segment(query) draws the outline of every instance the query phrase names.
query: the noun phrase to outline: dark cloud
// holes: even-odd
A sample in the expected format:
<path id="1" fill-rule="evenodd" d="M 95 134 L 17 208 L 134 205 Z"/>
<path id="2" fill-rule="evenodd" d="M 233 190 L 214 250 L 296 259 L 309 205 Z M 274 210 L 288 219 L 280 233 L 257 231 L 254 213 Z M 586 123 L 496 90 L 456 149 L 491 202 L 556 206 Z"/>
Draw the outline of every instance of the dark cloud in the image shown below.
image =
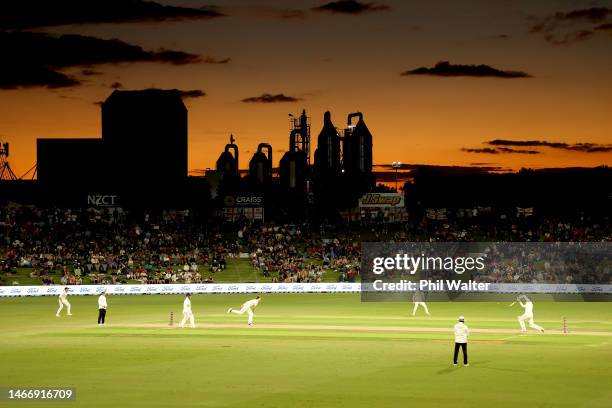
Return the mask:
<path id="1" fill-rule="evenodd" d="M 296 102 L 301 100 L 301 98 L 292 97 L 282 94 L 283 93 L 274 95 L 267 93 L 265 93 L 259 96 L 250 97 L 243 99 L 242 98 L 242 102 L 249 103 L 273 103 L 292 102 Z"/>
<path id="2" fill-rule="evenodd" d="M 238 14 L 245 14 L 254 16 L 282 21 L 297 21 L 306 20 L 311 17 L 310 13 L 306 10 L 292 8 L 257 5 L 252 5 L 244 7 L 236 9 Z"/>
<path id="3" fill-rule="evenodd" d="M 193 98 L 198 98 L 206 96 L 206 93 L 202 90 L 197 89 L 191 90 L 186 90 L 174 89 L 179 92 L 180 96 L 184 99 Z"/>
<path id="4" fill-rule="evenodd" d="M 72 87 L 82 84 L 78 79 L 68 75 L 43 66 L 30 66 L 3 62 L 0 66 L 0 89 L 10 89 L 40 87 L 46 87 L 50 89 Z"/>
<path id="5" fill-rule="evenodd" d="M 584 142 L 571 144 L 560 142 L 553 142 L 537 140 L 514 140 L 497 139 L 486 142 L 488 145 L 495 146 L 511 146 L 534 147 L 543 147 L 589 153 L 612 152 L 612 144 L 603 144 Z"/>
<path id="6" fill-rule="evenodd" d="M 573 44 L 579 42 L 585 41 L 591 38 L 594 34 L 594 32 L 590 30 L 578 30 L 576 31 L 568 32 L 561 34 L 548 34 L 544 37 L 546 41 L 554 45 L 564 45 Z"/>
<path id="7" fill-rule="evenodd" d="M 611 26 L 608 24 L 600 24 L 594 27 L 593 24 L 600 23 L 606 20 L 612 13 L 612 9 L 603 7 L 593 7 L 586 9 L 580 9 L 567 12 L 560 12 L 541 18 L 535 18 L 530 30 L 531 33 L 540 33 L 546 41 L 554 45 L 566 45 L 585 41 L 591 38 L 595 35 L 595 31 L 600 31 L 607 30 L 606 26 Z"/>
<path id="8" fill-rule="evenodd" d="M 307 12 L 303 10 L 298 9 L 280 8 L 263 8 L 260 14 L 277 19 L 282 20 L 303 20 L 307 18 Z"/>
<path id="9" fill-rule="evenodd" d="M 0 89 L 11 89 L 23 87 L 45 87 L 52 88 L 78 86 L 82 81 L 72 75 L 66 74 L 60 71 L 72 67 L 85 67 L 81 73 L 86 76 L 96 73 L 91 67 L 99 64 L 118 63 L 153 62 L 180 65 L 207 62 L 198 55 L 176 50 L 161 49 L 156 51 L 146 50 L 139 46 L 130 44 L 116 39 L 106 40 L 88 36 L 72 35 L 53 36 L 45 33 L 25 32 L 16 31 L 14 32 L 0 32 L 0 47 L 3 57 L 3 62 L 0 66 Z"/>
<path id="10" fill-rule="evenodd" d="M 282 9 L 284 10 L 279 10 L 278 14 L 277 12 L 277 17 L 284 20 L 301 20 L 306 18 L 306 13 L 304 10 L 294 9 Z"/>
<path id="11" fill-rule="evenodd" d="M 542 146 L 558 148 L 562 148 L 568 145 L 566 143 L 552 142 L 533 140 L 513 140 L 497 139 L 486 142 L 486 144 L 494 146 L 507 146 L 538 147 Z"/>
<path id="12" fill-rule="evenodd" d="M 344 0 L 331 2 L 312 8 L 312 10 L 319 12 L 327 12 L 335 14 L 350 14 L 354 15 L 372 12 L 390 10 L 389 6 L 383 4 L 368 2 L 362 2 L 351 0 Z"/>
<path id="13" fill-rule="evenodd" d="M 485 147 L 487 148 L 463 148 L 460 150 L 471 153 L 492 154 L 527 154 L 531 155 L 536 154 L 540 154 L 540 152 L 535 150 L 521 149 L 516 149 L 503 147 L 495 148 L 491 148 Z"/>
<path id="14" fill-rule="evenodd" d="M 490 172 L 496 172 L 505 171 L 509 170 L 500 166 L 485 165 L 457 166 L 429 165 L 421 164 L 402 164 L 398 176 L 399 180 L 411 178 L 418 170 L 433 170 L 448 174 L 480 174 Z M 379 181 L 395 181 L 395 171 L 390 164 L 378 164 L 373 166 L 375 175 Z"/>
<path id="15" fill-rule="evenodd" d="M 402 72 L 401 76 L 418 75 L 427 75 L 449 77 L 461 76 L 480 77 L 513 78 L 527 78 L 532 76 L 522 71 L 508 71 L 500 70 L 484 64 L 478 65 L 468 65 L 452 64 L 447 61 L 440 61 L 432 68 L 422 67 Z"/>
<path id="16" fill-rule="evenodd" d="M 218 59 L 213 57 L 207 56 L 203 58 L 202 57 L 202 62 L 208 64 L 226 64 L 230 62 L 231 60 L 231 58 Z"/>
<path id="17" fill-rule="evenodd" d="M 612 14 L 612 9 L 607 8 L 603 7 L 591 7 L 593 8 L 574 10 L 566 13 L 560 12 L 556 13 L 553 18 L 559 21 L 570 20 L 584 20 L 592 22 L 599 22 L 605 20 L 607 16 Z"/>
<path id="18" fill-rule="evenodd" d="M 114 89 L 118 89 L 123 87 L 123 84 L 119 82 L 115 82 L 110 85 L 110 88 Z"/>
<path id="19" fill-rule="evenodd" d="M 604 21 L 608 15 L 612 14 L 612 9 L 597 7 L 592 8 L 575 10 L 568 12 L 560 12 L 541 18 L 536 18 L 531 28 L 531 32 L 550 32 L 556 30 L 563 24 L 567 24 L 571 25 L 587 23 L 596 23 Z"/>
<path id="20" fill-rule="evenodd" d="M 566 148 L 566 150 L 570 150 L 589 153 L 612 152 L 612 145 L 605 145 L 594 143 L 576 143 L 578 144 L 571 145 Z"/>
<path id="21" fill-rule="evenodd" d="M 607 24 L 602 24 L 595 27 L 594 26 L 594 30 L 601 31 L 608 31 L 612 30 L 612 23 L 605 23 Z"/>
<path id="22" fill-rule="evenodd" d="M 206 93 L 204 91 L 196 89 L 192 90 L 170 89 L 174 91 L 178 92 L 181 98 L 185 99 L 192 98 L 197 98 L 206 96 Z M 105 101 L 96 101 L 92 103 L 100 107 Z M 121 88 L 124 86 L 117 82 L 112 85 L 118 84 L 117 88 Z M 157 88 L 149 88 L 149 90 L 157 90 Z M 115 86 L 110 86 L 113 87 Z"/>
<path id="23" fill-rule="evenodd" d="M 27 0 L 12 1 L 8 0 L 0 5 L 0 28 L 17 29 L 54 26 L 70 24 L 109 23 L 121 23 L 195 19 L 206 19 L 224 16 L 224 14 L 213 8 L 191 8 L 162 5 L 154 1 L 134 0 L 127 1 L 123 0 Z"/>
<path id="24" fill-rule="evenodd" d="M 102 72 L 91 69 L 86 69 L 88 68 L 81 70 L 81 75 L 86 76 L 93 76 L 102 75 Z"/>

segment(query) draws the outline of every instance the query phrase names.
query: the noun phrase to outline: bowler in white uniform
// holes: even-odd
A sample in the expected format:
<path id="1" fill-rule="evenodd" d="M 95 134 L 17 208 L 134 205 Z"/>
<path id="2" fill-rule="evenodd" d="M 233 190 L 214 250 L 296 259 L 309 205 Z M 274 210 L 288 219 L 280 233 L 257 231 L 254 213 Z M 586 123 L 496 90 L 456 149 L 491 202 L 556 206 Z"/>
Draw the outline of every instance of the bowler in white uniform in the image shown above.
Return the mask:
<path id="1" fill-rule="evenodd" d="M 535 324 L 534 320 L 533 307 L 533 302 L 528 298 L 524 295 L 520 295 L 517 299 L 520 305 L 524 308 L 524 312 L 518 319 L 522 332 L 526 332 L 525 320 L 527 320 L 531 328 L 538 330 L 543 333 L 544 329 L 539 325 Z"/>
<path id="2" fill-rule="evenodd" d="M 469 333 L 469 328 L 465 325 L 464 320 L 464 316 L 459 316 L 458 323 L 454 327 L 455 344 L 454 349 L 453 363 L 456 367 L 457 363 L 459 350 L 461 347 L 463 354 L 464 366 L 469 366 L 468 359 L 467 348 L 467 344 Z"/>
<path id="3" fill-rule="evenodd" d="M 67 299 L 69 288 L 70 287 L 65 287 L 60 294 L 58 299 L 59 303 L 59 307 L 56 314 L 57 317 L 60 317 L 60 313 L 62 310 L 65 305 L 67 309 L 67 315 L 71 317 L 71 305 L 68 301 Z"/>
<path id="4" fill-rule="evenodd" d="M 183 305 L 183 318 L 179 325 L 180 328 L 183 328 L 188 319 L 192 328 L 195 328 L 194 317 L 191 306 L 191 302 L 190 300 L 191 294 L 187 293 L 184 300 Z"/>
<path id="5" fill-rule="evenodd" d="M 248 301 L 241 305 L 241 308 L 238 310 L 233 309 L 230 307 L 227 311 L 227 313 L 242 314 L 247 313 L 248 317 L 248 325 L 251 326 L 253 325 L 253 318 L 254 316 L 253 309 L 257 307 L 261 299 L 259 295 L 257 297 Z"/>

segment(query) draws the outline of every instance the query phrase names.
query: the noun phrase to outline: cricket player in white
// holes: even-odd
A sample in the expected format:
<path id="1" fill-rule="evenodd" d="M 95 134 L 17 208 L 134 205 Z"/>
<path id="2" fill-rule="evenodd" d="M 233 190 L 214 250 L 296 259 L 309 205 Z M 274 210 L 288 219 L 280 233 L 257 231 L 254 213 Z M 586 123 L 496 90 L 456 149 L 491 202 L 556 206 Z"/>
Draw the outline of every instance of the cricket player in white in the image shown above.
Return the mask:
<path id="1" fill-rule="evenodd" d="M 248 317 L 248 325 L 251 326 L 253 325 L 253 315 L 254 317 L 253 309 L 257 307 L 261 299 L 259 295 L 257 297 L 248 301 L 241 305 L 241 308 L 238 310 L 233 309 L 230 307 L 227 311 L 227 313 L 242 314 L 247 313 Z"/>
<path id="2" fill-rule="evenodd" d="M 180 328 L 183 328 L 188 319 L 192 328 L 195 328 L 194 320 L 194 316 L 192 311 L 190 298 L 192 294 L 188 293 L 187 293 L 184 300 L 183 305 L 183 318 L 179 325 Z"/>
<path id="3" fill-rule="evenodd" d="M 469 334 L 469 328 L 465 325 L 464 320 L 464 316 L 459 316 L 458 322 L 454 327 L 455 344 L 454 351 L 453 363 L 456 367 L 458 358 L 459 348 L 462 348 L 464 362 L 464 366 L 469 366 L 468 360 L 467 349 L 467 341 Z"/>
<path id="4" fill-rule="evenodd" d="M 517 299 L 520 305 L 524 308 L 524 312 L 518 319 L 522 332 L 526 332 L 525 320 L 527 320 L 531 328 L 541 331 L 543 334 L 544 330 L 541 326 L 534 323 L 533 304 L 529 298 L 524 295 L 520 295 Z"/>
<path id="5" fill-rule="evenodd" d="M 70 287 L 65 287 L 59 296 L 59 307 L 56 314 L 57 317 L 60 317 L 60 313 L 62 310 L 65 305 L 67 309 L 67 315 L 71 317 L 71 305 L 68 301 L 67 299 L 69 288 Z"/>
<path id="6" fill-rule="evenodd" d="M 417 290 L 413 296 L 414 307 L 413 310 L 412 316 L 415 316 L 418 308 L 419 306 L 423 307 L 427 315 L 430 316 L 430 313 L 427 306 L 425 302 L 424 303 L 425 298 L 424 293 L 419 290 Z"/>
<path id="7" fill-rule="evenodd" d="M 103 291 L 98 298 L 98 308 L 99 312 L 98 317 L 98 325 L 100 326 L 104 326 L 105 324 L 105 318 L 108 306 L 105 294 L 105 291 Z"/>

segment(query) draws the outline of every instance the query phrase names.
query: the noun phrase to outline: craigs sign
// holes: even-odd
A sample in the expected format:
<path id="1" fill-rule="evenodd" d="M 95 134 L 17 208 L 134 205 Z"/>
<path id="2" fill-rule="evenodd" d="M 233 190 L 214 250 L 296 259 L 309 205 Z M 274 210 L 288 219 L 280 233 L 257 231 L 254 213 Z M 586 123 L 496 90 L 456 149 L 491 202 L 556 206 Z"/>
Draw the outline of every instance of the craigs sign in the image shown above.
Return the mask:
<path id="1" fill-rule="evenodd" d="M 368 193 L 359 199 L 359 206 L 363 207 L 396 208 L 403 207 L 404 205 L 404 198 L 402 194 L 394 193 Z"/>
<path id="2" fill-rule="evenodd" d="M 224 207 L 263 207 L 264 203 L 264 197 L 260 195 L 240 195 L 232 196 L 234 195 L 229 195 L 224 198 Z"/>

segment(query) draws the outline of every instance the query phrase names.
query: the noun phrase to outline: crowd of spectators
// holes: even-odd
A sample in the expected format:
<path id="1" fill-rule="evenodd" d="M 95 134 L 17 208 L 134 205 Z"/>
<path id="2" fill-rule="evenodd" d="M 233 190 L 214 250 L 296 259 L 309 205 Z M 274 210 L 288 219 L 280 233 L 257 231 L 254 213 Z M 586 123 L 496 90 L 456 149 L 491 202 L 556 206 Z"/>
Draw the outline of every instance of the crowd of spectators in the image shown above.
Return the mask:
<path id="1" fill-rule="evenodd" d="M 228 250 L 224 242 L 215 234 L 209 234 L 192 221 L 188 211 L 172 212 L 163 212 L 154 217 L 147 213 L 131 214 L 118 208 L 88 209 L 41 209 L 29 206 L 0 207 L 0 257 L 5 274 L 14 272 L 16 267 L 31 268 L 30 277 L 39 279 L 44 283 L 51 283 L 53 276 L 60 276 L 61 283 L 78 284 L 86 277 L 93 282 L 125 283 L 130 280 L 147 283 L 198 282 L 209 281 L 217 263 L 222 262 Z M 207 270 L 201 270 L 202 266 L 209 268 L 209 277 L 203 277 Z"/>
<path id="2" fill-rule="evenodd" d="M 66 209 L 54 208 L 46 209 L 29 206 L 8 205 L 0 207 L 0 271 L 5 283 L 20 268 L 29 268 L 30 279 L 42 283 L 80 284 L 85 281 L 95 283 L 190 283 L 213 282 L 215 274 L 225 270 L 230 259 L 242 258 L 267 280 L 275 282 L 320 282 L 328 272 L 340 281 L 353 282 L 360 278 L 361 241 L 420 242 L 470 241 L 475 242 L 608 242 L 612 240 L 611 226 L 604 220 L 543 218 L 491 220 L 478 219 L 432 220 L 428 219 L 392 224 L 317 224 L 315 228 L 307 224 L 293 225 L 256 224 L 245 222 L 229 225 L 212 225 L 188 211 L 139 212 L 113 208 Z M 571 283 L 576 281 L 576 262 L 564 261 L 563 265 L 553 263 L 536 268 L 518 262 L 505 260 L 478 278 L 483 281 L 535 282 L 540 281 Z M 610 270 L 603 266 L 590 279 L 610 279 Z"/>

